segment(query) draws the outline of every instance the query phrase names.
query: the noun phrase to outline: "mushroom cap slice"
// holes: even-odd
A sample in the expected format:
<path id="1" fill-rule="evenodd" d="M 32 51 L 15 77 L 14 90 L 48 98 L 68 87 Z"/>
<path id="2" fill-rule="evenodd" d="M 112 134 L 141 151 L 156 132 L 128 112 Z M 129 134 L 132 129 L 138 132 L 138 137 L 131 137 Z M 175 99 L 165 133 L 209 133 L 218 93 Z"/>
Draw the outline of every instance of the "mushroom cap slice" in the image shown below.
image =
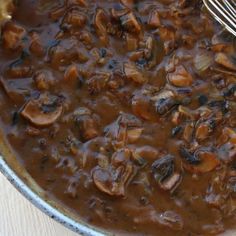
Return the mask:
<path id="1" fill-rule="evenodd" d="M 21 113 L 22 116 L 33 124 L 37 126 L 46 126 L 50 125 L 56 121 L 60 116 L 62 113 L 62 105 L 54 102 L 53 104 L 47 99 L 40 97 L 39 99 L 30 100 L 25 106 Z M 46 112 L 44 108 L 48 106 L 49 107 L 50 105 L 50 109 L 46 109 Z"/>
<path id="2" fill-rule="evenodd" d="M 125 187 L 123 182 L 115 182 L 113 179 L 113 177 L 109 170 L 100 168 L 98 168 L 94 170 L 93 175 L 93 180 L 95 185 L 100 191 L 105 193 L 111 196 L 124 196 L 125 194 Z"/>
<path id="3" fill-rule="evenodd" d="M 173 192 L 179 185 L 181 183 L 182 177 L 180 173 L 173 173 L 172 176 L 171 176 L 167 179 L 161 183 L 160 182 L 160 187 L 164 190 Z"/>
<path id="4" fill-rule="evenodd" d="M 133 64 L 128 63 L 124 63 L 124 72 L 127 78 L 131 80 L 136 83 L 140 84 L 144 84 L 147 80 L 147 79 L 137 67 Z"/>
<path id="5" fill-rule="evenodd" d="M 209 172 L 215 169 L 220 163 L 220 162 L 217 157 L 215 153 L 207 151 L 199 151 L 198 155 L 201 161 L 199 164 L 193 165 L 195 164 L 190 164 L 185 162 L 184 164 L 184 168 L 190 172 L 193 173 L 201 174 Z"/>

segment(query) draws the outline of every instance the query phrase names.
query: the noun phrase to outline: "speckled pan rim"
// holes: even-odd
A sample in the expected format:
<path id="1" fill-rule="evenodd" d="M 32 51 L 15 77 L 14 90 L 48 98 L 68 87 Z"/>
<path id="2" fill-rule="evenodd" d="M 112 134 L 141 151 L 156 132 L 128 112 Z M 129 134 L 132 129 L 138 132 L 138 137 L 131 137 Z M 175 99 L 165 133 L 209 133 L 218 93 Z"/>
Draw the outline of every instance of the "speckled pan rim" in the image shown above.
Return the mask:
<path id="1" fill-rule="evenodd" d="M 0 158 L 0 171 L 10 182 L 18 191 L 34 205 L 43 212 L 53 219 L 75 232 L 85 236 L 102 236 L 107 235 L 107 234 L 94 229 L 92 227 L 86 226 L 82 224 L 77 222 L 64 214 L 49 204 L 39 196 L 26 185 L 16 174 L 9 166 L 5 161 L 1 155 Z"/>

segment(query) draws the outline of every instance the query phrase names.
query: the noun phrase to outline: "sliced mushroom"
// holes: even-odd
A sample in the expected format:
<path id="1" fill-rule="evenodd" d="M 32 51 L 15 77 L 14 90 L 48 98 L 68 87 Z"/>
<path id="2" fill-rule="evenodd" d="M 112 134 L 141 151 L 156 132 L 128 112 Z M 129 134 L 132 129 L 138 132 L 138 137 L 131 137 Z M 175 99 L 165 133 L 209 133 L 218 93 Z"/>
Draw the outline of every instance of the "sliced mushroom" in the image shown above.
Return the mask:
<path id="1" fill-rule="evenodd" d="M 194 58 L 194 65 L 198 73 L 200 73 L 200 74 L 207 70 L 212 64 L 214 59 L 213 58 L 212 54 L 208 52 L 204 51 L 203 52 L 197 53 L 195 57 Z"/>
<path id="2" fill-rule="evenodd" d="M 174 27 L 170 26 L 162 26 L 164 27 L 160 27 L 159 32 L 161 39 L 165 42 L 169 41 L 173 41 L 174 43 L 175 39 L 175 33 L 176 29 L 175 31 Z"/>
<path id="3" fill-rule="evenodd" d="M 112 75 L 108 72 L 99 72 L 101 73 L 96 73 L 89 78 L 86 82 L 88 86 L 88 90 L 90 94 L 97 94 L 101 92 L 105 87 L 109 80 L 111 76 Z"/>
<path id="4" fill-rule="evenodd" d="M 59 98 L 57 97 L 44 94 L 45 95 L 41 95 L 38 99 L 33 99 L 28 102 L 25 106 L 21 113 L 22 116 L 28 120 L 33 124 L 37 126 L 47 126 L 53 124 L 59 118 L 62 113 L 63 109 Z"/>
<path id="5" fill-rule="evenodd" d="M 148 36 L 146 37 L 145 38 L 145 46 L 144 53 L 144 57 L 148 60 L 152 57 L 155 45 L 155 41 L 153 37 L 152 36 Z"/>
<path id="6" fill-rule="evenodd" d="M 75 121 L 79 128 L 80 134 L 83 140 L 86 141 L 90 140 L 98 136 L 98 128 L 97 123 L 92 113 L 88 108 L 82 107 L 81 107 L 74 112 L 74 117 Z"/>
<path id="7" fill-rule="evenodd" d="M 211 126 L 210 128 L 209 124 L 205 123 L 203 123 L 199 124 L 196 128 L 196 135 L 195 133 L 196 138 L 198 141 L 202 141 L 208 138 L 212 131 Z"/>
<path id="8" fill-rule="evenodd" d="M 178 111 L 182 118 L 186 119 L 190 119 L 192 121 L 196 120 L 197 114 L 195 114 L 195 112 L 187 107 L 180 105 L 178 107 Z"/>
<path id="9" fill-rule="evenodd" d="M 7 22 L 9 23 L 6 23 L 2 31 L 3 31 L 2 36 L 3 44 L 6 49 L 16 50 L 17 49 L 22 46 L 22 39 L 24 36 L 26 32 L 24 28 L 11 22 Z"/>
<path id="10" fill-rule="evenodd" d="M 130 160 L 131 155 L 131 151 L 127 148 L 124 148 L 120 149 L 113 153 L 112 157 L 111 158 L 111 164 L 115 167 L 119 167 L 120 165 L 124 165 L 125 167 L 126 163 Z"/>
<path id="11" fill-rule="evenodd" d="M 132 99 L 132 110 L 134 113 L 136 115 L 141 118 L 145 120 L 156 120 L 156 116 L 155 109 L 151 101 L 151 94 L 150 96 L 148 95 L 138 93 L 134 95 Z"/>
<path id="12" fill-rule="evenodd" d="M 111 9 L 111 13 L 112 17 L 116 20 L 119 20 L 120 17 L 126 14 L 130 11 L 128 8 L 121 5 L 120 4 L 118 8 L 113 8 Z"/>
<path id="13" fill-rule="evenodd" d="M 150 14 L 148 22 L 148 25 L 153 28 L 157 28 L 157 27 L 161 26 L 161 22 L 159 14 L 157 10 L 153 10 Z"/>
<path id="14" fill-rule="evenodd" d="M 70 62 L 75 62 L 77 61 L 83 63 L 87 61 L 88 61 L 89 56 L 87 51 L 80 42 L 74 39 L 76 38 L 71 38 L 69 39 L 65 39 L 61 41 L 56 42 L 56 44 L 50 48 L 49 52 L 50 62 L 51 62 L 53 66 L 57 68 L 61 66 L 69 65 L 72 63 Z"/>
<path id="15" fill-rule="evenodd" d="M 36 86 L 38 88 L 36 89 L 43 90 L 47 90 L 55 84 L 55 81 L 53 76 L 51 72 L 50 74 L 50 71 L 44 70 L 40 71 L 37 71 L 34 76 L 33 78 Z"/>
<path id="16" fill-rule="evenodd" d="M 136 141 L 140 138 L 141 135 L 143 130 L 141 121 L 139 119 L 132 115 L 124 113 L 122 113 L 115 122 L 105 128 L 105 132 L 108 137 L 110 137 L 118 142 L 120 142 L 123 144 L 127 143 L 132 143 Z"/>
<path id="17" fill-rule="evenodd" d="M 108 17 L 106 13 L 103 9 L 99 8 L 96 11 L 94 20 L 94 24 L 96 32 L 100 39 L 103 44 L 108 44 L 108 35 L 107 31 Z"/>
<path id="18" fill-rule="evenodd" d="M 192 122 L 188 123 L 187 123 L 184 129 L 183 134 L 183 138 L 187 143 L 188 141 L 188 143 L 192 141 L 193 137 L 194 127 L 194 123 Z"/>
<path id="19" fill-rule="evenodd" d="M 198 156 L 197 156 L 193 153 L 189 151 L 189 150 L 184 147 L 180 147 L 180 154 L 181 156 L 184 160 L 186 162 L 193 165 L 198 165 L 201 161 Z"/>
<path id="20" fill-rule="evenodd" d="M 132 159 L 134 162 L 136 164 L 141 167 L 143 167 L 147 164 L 147 160 L 141 156 L 138 152 L 134 151 L 132 151 Z"/>
<path id="21" fill-rule="evenodd" d="M 153 119 L 153 115 L 151 111 L 150 102 L 144 98 L 138 97 L 134 97 L 132 100 L 132 109 L 135 115 L 142 118 L 143 119 L 147 120 L 151 120 Z"/>
<path id="22" fill-rule="evenodd" d="M 74 64 L 73 64 L 67 68 L 64 74 L 64 80 L 65 80 L 67 84 L 72 85 L 77 85 L 77 82 L 79 85 L 79 72 L 76 65 Z"/>
<path id="23" fill-rule="evenodd" d="M 31 36 L 30 46 L 29 48 L 31 52 L 35 55 L 39 57 L 44 55 L 45 51 L 44 47 L 43 46 L 39 36 L 36 32 L 32 32 L 30 36 Z"/>
<path id="24" fill-rule="evenodd" d="M 164 115 L 165 114 L 173 108 L 177 103 L 175 96 L 173 92 L 168 90 L 164 90 L 156 96 L 151 99 L 154 101 L 155 101 L 156 110 L 160 115 Z"/>
<path id="25" fill-rule="evenodd" d="M 181 175 L 174 170 L 175 168 L 174 157 L 170 155 L 167 155 L 155 161 L 152 165 L 152 172 L 155 179 L 158 183 L 160 187 L 164 190 L 173 192 L 179 185 L 181 181 Z"/>
<path id="26" fill-rule="evenodd" d="M 138 47 L 138 39 L 131 34 L 127 33 L 125 35 L 126 43 L 126 47 L 128 51 L 133 51 L 137 49 Z"/>
<path id="27" fill-rule="evenodd" d="M 152 170 L 155 180 L 159 182 L 162 182 L 173 174 L 174 170 L 174 157 L 170 155 L 165 156 L 155 161 L 152 165 Z"/>
<path id="28" fill-rule="evenodd" d="M 158 149 L 147 145 L 146 145 L 139 147 L 135 148 L 135 151 L 134 149 L 133 154 L 138 155 L 136 156 L 140 156 L 146 160 L 151 161 L 156 160 L 159 154 L 159 153 Z"/>
<path id="29" fill-rule="evenodd" d="M 161 188 L 167 191 L 170 191 L 171 189 L 171 193 L 172 192 L 178 187 L 181 182 L 182 178 L 180 174 L 178 173 L 174 173 L 174 174 L 160 184 Z"/>
<path id="30" fill-rule="evenodd" d="M 52 20 L 56 21 L 60 19 L 65 13 L 65 8 L 64 6 L 60 6 L 50 11 L 49 16 Z"/>
<path id="31" fill-rule="evenodd" d="M 192 154 L 188 151 L 187 150 L 182 148 L 181 155 L 184 159 L 185 160 L 183 164 L 185 169 L 192 173 L 198 173 L 196 174 L 206 173 L 211 171 L 215 169 L 220 163 L 220 162 L 217 157 L 217 156 L 214 152 L 206 150 L 197 150 Z"/>
<path id="32" fill-rule="evenodd" d="M 89 31 L 85 30 L 84 30 L 80 32 L 79 39 L 86 47 L 86 48 L 90 50 L 92 48 L 93 44 L 93 36 Z"/>
<path id="33" fill-rule="evenodd" d="M 144 50 L 137 50 L 133 52 L 131 52 L 129 57 L 130 61 L 135 62 L 138 64 L 142 65 L 146 63 L 146 60 L 144 58 Z"/>
<path id="34" fill-rule="evenodd" d="M 131 152 L 127 149 L 120 149 L 112 155 L 111 165 L 107 168 L 106 169 L 98 167 L 96 167 L 93 171 L 93 179 L 96 186 L 99 190 L 109 195 L 114 196 L 124 196 L 125 194 L 125 188 L 127 184 L 128 184 L 135 174 L 136 172 L 133 167 L 133 166 L 130 161 Z"/>
<path id="35" fill-rule="evenodd" d="M 132 8 L 134 3 L 134 0 L 120 0 L 121 3 L 125 6 L 129 8 Z"/>
<path id="36" fill-rule="evenodd" d="M 217 159 L 217 155 L 215 153 L 207 151 L 201 151 L 197 154 L 201 160 L 201 164 L 198 165 L 193 167 L 193 171 L 199 172 L 202 173 L 208 172 L 214 170 L 220 163 L 221 162 Z"/>
<path id="37" fill-rule="evenodd" d="M 230 70 L 236 71 L 236 58 L 230 56 L 224 53 L 217 53 L 215 57 L 215 62 L 225 67 Z"/>
<path id="38" fill-rule="evenodd" d="M 233 161 L 235 159 L 236 155 L 236 145 L 231 143 L 232 142 L 228 142 L 224 144 L 219 148 L 219 150 L 218 155 L 219 153 L 219 158 L 225 163 L 229 163 Z"/>
<path id="39" fill-rule="evenodd" d="M 226 31 L 225 29 L 221 31 L 216 33 L 213 37 L 211 41 L 212 44 L 211 49 L 212 51 L 217 52 L 232 52 L 234 50 L 233 47 L 234 36 L 230 34 L 227 30 Z"/>
<path id="40" fill-rule="evenodd" d="M 97 125 L 95 121 L 92 117 L 88 116 L 83 116 L 77 119 L 77 123 L 79 124 L 80 132 L 82 136 L 85 141 L 92 139 L 98 136 L 98 130 Z"/>
<path id="41" fill-rule="evenodd" d="M 168 26 L 163 26 L 159 28 L 159 32 L 160 36 L 164 43 L 164 48 L 166 56 L 167 55 L 171 53 L 177 46 L 176 39 L 176 29 L 174 27 Z"/>
<path id="42" fill-rule="evenodd" d="M 112 174 L 109 170 L 105 169 L 98 168 L 93 171 L 93 179 L 94 183 L 99 190 L 109 195 L 114 196 L 124 196 L 125 192 L 124 185 L 122 185 L 116 182 L 113 182 L 113 180 L 115 173 Z"/>
<path id="43" fill-rule="evenodd" d="M 136 128 L 127 129 L 127 138 L 128 142 L 132 143 L 138 140 L 140 137 L 143 131 L 143 128 L 136 127 Z"/>
<path id="44" fill-rule="evenodd" d="M 125 63 L 124 66 L 124 72 L 127 78 L 134 81 L 135 82 L 139 84 L 144 84 L 147 80 L 142 73 L 142 72 L 137 69 L 135 65 L 129 63 Z"/>
<path id="45" fill-rule="evenodd" d="M 141 30 L 141 26 L 139 22 L 137 20 L 133 12 L 130 12 L 126 14 L 121 16 L 120 18 L 121 24 L 125 29 L 129 32 L 139 33 Z"/>
<path id="46" fill-rule="evenodd" d="M 223 134 L 226 135 L 227 135 L 228 139 L 227 141 L 231 142 L 231 143 L 236 145 L 236 134 L 235 130 L 227 127 L 226 126 L 223 130 Z"/>
<path id="47" fill-rule="evenodd" d="M 181 65 L 176 67 L 174 72 L 168 74 L 168 79 L 170 82 L 172 84 L 177 87 L 184 87 L 191 86 L 193 82 L 193 78 L 191 74 L 184 68 L 185 67 Z"/>
<path id="48" fill-rule="evenodd" d="M 73 26 L 81 28 L 86 24 L 86 20 L 87 20 L 85 15 L 84 15 L 77 10 L 72 9 L 72 10 L 68 12 L 63 20 L 63 24 L 67 24 Z"/>

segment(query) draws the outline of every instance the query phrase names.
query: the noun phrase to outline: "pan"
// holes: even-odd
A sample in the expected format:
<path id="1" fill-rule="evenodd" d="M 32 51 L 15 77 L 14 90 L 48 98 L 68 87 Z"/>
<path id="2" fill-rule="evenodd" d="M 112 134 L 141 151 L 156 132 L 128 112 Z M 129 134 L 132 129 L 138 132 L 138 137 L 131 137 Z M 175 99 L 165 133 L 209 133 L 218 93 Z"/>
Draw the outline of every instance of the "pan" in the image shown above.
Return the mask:
<path id="1" fill-rule="evenodd" d="M 22 165 L 18 162 L 6 141 L 3 135 L 0 130 L 0 166 L 0 171 L 20 193 L 34 205 L 43 212 L 53 219 L 75 232 L 85 236 L 97 236 L 112 235 L 107 232 L 101 230 L 85 223 L 79 217 L 74 215 L 55 201 L 49 200 L 45 191 L 41 188 L 37 184 L 27 172 Z"/>

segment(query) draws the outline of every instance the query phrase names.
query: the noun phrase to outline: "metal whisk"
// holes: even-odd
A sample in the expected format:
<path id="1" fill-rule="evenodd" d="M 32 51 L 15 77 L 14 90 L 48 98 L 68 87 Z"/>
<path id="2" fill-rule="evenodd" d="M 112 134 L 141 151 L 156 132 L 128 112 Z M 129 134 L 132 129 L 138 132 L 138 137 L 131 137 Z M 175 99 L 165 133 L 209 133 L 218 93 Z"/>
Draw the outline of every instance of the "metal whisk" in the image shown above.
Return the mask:
<path id="1" fill-rule="evenodd" d="M 236 36 L 236 1 L 234 0 L 203 0 L 204 3 L 206 7 L 218 22 L 222 24 L 225 28 L 235 36 Z"/>

